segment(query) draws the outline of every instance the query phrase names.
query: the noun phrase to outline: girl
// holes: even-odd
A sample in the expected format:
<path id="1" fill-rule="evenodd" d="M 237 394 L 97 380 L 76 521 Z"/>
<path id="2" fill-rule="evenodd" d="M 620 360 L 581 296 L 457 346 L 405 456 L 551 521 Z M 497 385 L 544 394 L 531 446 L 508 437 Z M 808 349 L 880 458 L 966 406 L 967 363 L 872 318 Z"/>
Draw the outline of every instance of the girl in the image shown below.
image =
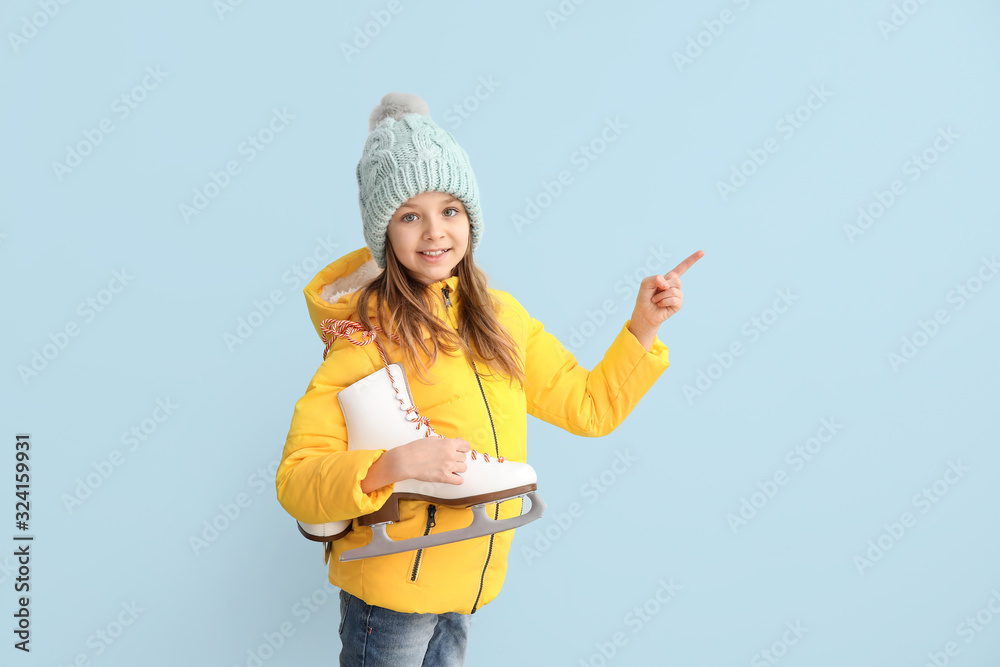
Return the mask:
<path id="1" fill-rule="evenodd" d="M 461 485 L 467 453 L 475 450 L 512 461 L 526 460 L 526 417 L 527 413 L 581 436 L 603 436 L 618 426 L 668 366 L 667 348 L 656 336 L 660 324 L 683 306 L 680 276 L 704 254 L 698 250 L 667 275 L 644 278 L 632 317 L 623 325 L 601 362 L 589 372 L 507 292 L 487 288 L 487 278 L 472 257 L 484 231 L 478 189 L 467 155 L 450 134 L 432 122 L 425 102 L 415 95 L 391 93 L 384 96 L 369 118 L 369 136 L 356 172 L 365 245 L 322 269 L 304 290 L 312 321 L 327 345 L 325 358 L 296 407 L 276 477 L 277 498 L 289 514 L 302 522 L 316 524 L 351 519 L 377 511 L 392 494 L 394 483 L 408 479 Z M 332 545 L 328 580 L 341 589 L 341 665 L 463 665 L 471 614 L 496 597 L 504 580 L 513 530 L 425 549 L 341 563 L 339 555 L 371 541 L 372 529 L 357 525 Z M 442 438 L 418 438 L 402 447 L 349 451 L 344 417 L 337 392 L 384 367 L 378 347 L 407 370 L 414 406 Z M 396 540 L 468 526 L 471 511 L 408 499 L 399 503 L 399 520 L 388 527 L 389 536 Z M 520 503 L 513 500 L 486 506 L 492 519 L 520 515 Z"/>

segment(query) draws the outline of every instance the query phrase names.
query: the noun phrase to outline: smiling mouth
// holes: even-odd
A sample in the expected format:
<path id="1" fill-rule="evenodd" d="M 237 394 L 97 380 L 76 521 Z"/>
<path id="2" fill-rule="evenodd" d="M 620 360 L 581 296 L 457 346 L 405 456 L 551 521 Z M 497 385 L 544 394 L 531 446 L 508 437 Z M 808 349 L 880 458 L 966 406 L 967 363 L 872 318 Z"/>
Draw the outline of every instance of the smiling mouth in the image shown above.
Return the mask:
<path id="1" fill-rule="evenodd" d="M 418 253 L 429 257 L 437 257 L 442 255 L 451 250 L 450 249 L 441 250 L 432 252 L 420 252 Z"/>

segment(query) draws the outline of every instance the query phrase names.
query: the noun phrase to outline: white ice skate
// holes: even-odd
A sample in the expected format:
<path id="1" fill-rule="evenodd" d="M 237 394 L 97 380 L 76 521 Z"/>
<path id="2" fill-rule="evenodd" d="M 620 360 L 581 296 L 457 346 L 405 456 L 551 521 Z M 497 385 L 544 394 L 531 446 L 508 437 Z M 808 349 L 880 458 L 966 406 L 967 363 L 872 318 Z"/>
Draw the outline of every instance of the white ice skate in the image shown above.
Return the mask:
<path id="1" fill-rule="evenodd" d="M 536 491 L 536 475 L 530 464 L 499 459 L 473 450 L 466 455 L 467 470 L 462 475 L 463 483 L 459 485 L 411 480 L 396 482 L 392 495 L 378 511 L 357 519 L 358 525 L 372 527 L 373 537 L 369 545 L 344 552 L 340 558 L 342 562 L 420 549 L 501 532 L 522 526 L 541 517 L 546 506 Z M 338 399 L 344 413 L 348 431 L 348 445 L 351 450 L 391 448 L 406 444 L 422 437 L 440 437 L 413 404 L 405 371 L 401 365 L 394 363 L 386 366 L 339 392 Z M 386 524 L 399 520 L 398 500 L 424 500 L 448 507 L 472 508 L 473 522 L 464 528 L 397 541 L 391 539 L 386 532 Z M 351 528 L 351 521 L 343 520 L 324 524 L 306 524 L 298 521 L 300 532 L 309 539 L 330 542 L 347 534 Z M 489 519 L 484 505 L 525 496 L 529 498 L 531 507 L 527 513 L 501 520 Z"/>

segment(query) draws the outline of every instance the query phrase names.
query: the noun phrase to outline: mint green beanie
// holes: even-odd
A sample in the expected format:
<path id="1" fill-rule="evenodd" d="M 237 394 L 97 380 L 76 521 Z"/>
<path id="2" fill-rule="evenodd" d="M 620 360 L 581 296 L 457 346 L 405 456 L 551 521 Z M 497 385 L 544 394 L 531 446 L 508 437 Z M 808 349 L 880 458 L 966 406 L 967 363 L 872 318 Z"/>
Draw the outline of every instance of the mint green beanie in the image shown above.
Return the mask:
<path id="1" fill-rule="evenodd" d="M 477 246 L 483 233 L 482 216 L 477 183 L 467 154 L 450 134 L 431 119 L 427 105 L 419 96 L 405 93 L 387 93 L 369 117 L 369 134 L 356 170 L 359 189 L 359 202 L 365 240 L 375 262 L 381 268 L 385 268 L 385 238 L 390 219 L 400 206 L 412 197 L 425 192 L 448 192 L 463 202 L 469 217 L 472 250 Z"/>

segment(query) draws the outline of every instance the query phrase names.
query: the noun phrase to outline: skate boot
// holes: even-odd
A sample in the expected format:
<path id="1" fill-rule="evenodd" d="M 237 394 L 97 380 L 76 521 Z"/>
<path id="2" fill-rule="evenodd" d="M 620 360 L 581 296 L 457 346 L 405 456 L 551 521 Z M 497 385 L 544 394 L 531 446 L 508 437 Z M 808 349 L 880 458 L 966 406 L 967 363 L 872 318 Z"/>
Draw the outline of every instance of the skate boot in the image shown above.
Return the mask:
<path id="1" fill-rule="evenodd" d="M 352 525 L 351 520 L 341 520 L 323 524 L 310 524 L 299 521 L 297 521 L 299 532 L 308 539 L 319 542 L 331 542 L 345 536 L 350 532 Z"/>

